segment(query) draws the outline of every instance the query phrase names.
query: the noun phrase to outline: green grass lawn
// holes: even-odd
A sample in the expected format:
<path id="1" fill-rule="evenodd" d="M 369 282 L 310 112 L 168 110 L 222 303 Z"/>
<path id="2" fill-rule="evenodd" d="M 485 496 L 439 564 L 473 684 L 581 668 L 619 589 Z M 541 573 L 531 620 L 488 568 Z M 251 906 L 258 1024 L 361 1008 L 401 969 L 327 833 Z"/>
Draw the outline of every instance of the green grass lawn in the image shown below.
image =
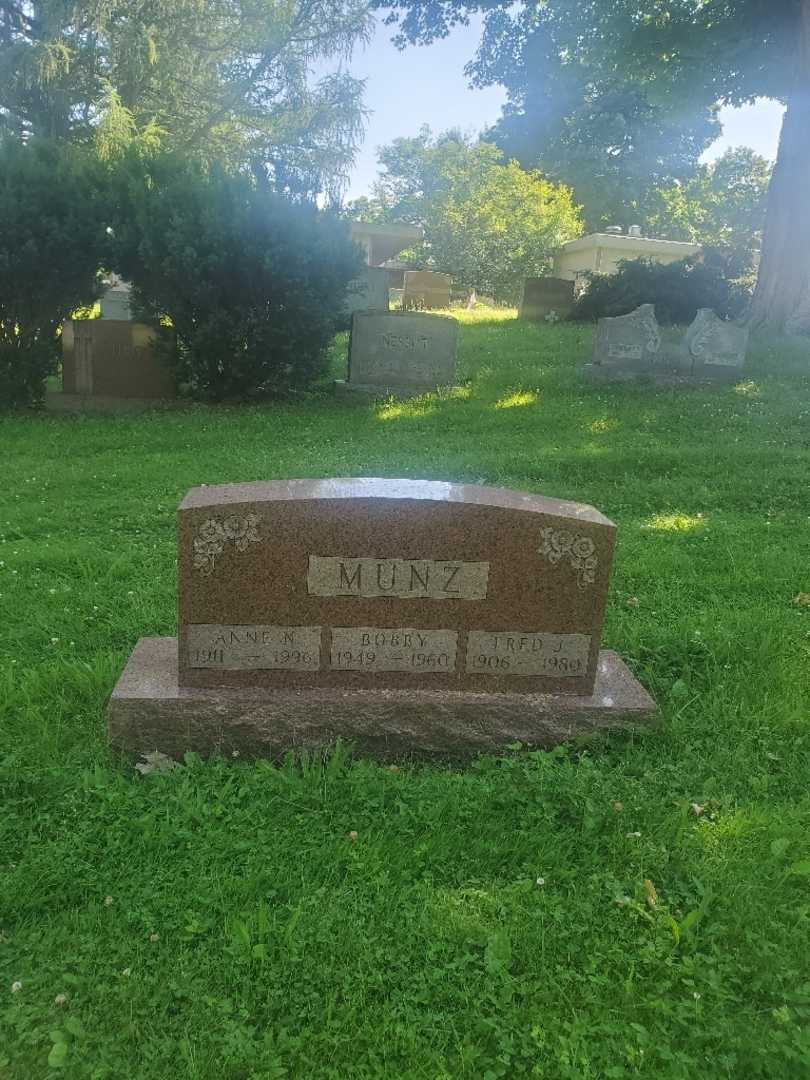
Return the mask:
<path id="1" fill-rule="evenodd" d="M 327 396 L 269 409 L 204 409 L 126 418 L 13 418 L 0 422 L 0 792 L 0 1077 L 178 1080 L 576 1078 L 799 1078 L 810 1074 L 810 607 L 792 601 L 810 590 L 810 378 L 770 376 L 757 357 L 740 385 L 681 389 L 587 386 L 576 373 L 591 343 L 588 328 L 521 325 L 505 313 L 464 316 L 460 342 L 461 393 L 375 407 L 336 404 Z M 406 764 L 392 770 L 346 753 L 284 765 L 189 759 L 183 768 L 142 778 L 105 745 L 103 704 L 138 636 L 175 633 L 174 509 L 189 487 L 202 483 L 332 475 L 406 476 L 502 485 L 593 503 L 620 526 L 604 643 L 620 652 L 661 704 L 662 726 L 542 753 L 519 751 L 461 769 Z"/>

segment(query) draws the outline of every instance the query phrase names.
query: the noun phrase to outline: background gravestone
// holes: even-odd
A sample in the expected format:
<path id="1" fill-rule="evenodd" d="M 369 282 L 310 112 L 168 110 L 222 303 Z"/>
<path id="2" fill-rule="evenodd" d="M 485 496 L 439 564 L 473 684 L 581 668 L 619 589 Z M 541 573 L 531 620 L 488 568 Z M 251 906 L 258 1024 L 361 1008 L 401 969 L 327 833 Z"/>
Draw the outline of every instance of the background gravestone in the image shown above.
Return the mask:
<path id="1" fill-rule="evenodd" d="M 129 284 L 114 276 L 110 285 L 103 294 L 100 303 L 101 312 L 100 316 L 101 320 L 131 321 L 131 288 Z"/>
<path id="2" fill-rule="evenodd" d="M 685 343 L 693 360 L 693 372 L 696 376 L 735 379 L 744 367 L 749 337 L 748 329 L 720 319 L 713 310 L 708 308 L 699 310 L 694 321 L 687 331 Z"/>
<path id="3" fill-rule="evenodd" d="M 347 298 L 346 311 L 350 315 L 356 311 L 367 310 L 387 311 L 389 307 L 389 279 L 387 270 L 380 267 L 365 267 L 357 279 L 350 284 Z"/>
<path id="4" fill-rule="evenodd" d="M 519 318 L 540 322 L 553 313 L 563 320 L 569 315 L 574 305 L 574 282 L 552 277 L 533 277 L 525 280 L 522 300 L 519 311 Z"/>
<path id="5" fill-rule="evenodd" d="M 452 275 L 431 271 L 404 271 L 402 303 L 404 309 L 440 309 L 449 308 L 451 297 Z"/>
<path id="6" fill-rule="evenodd" d="M 65 322 L 62 332 L 63 362 L 63 394 L 69 396 L 146 400 L 176 397 L 174 383 L 154 352 L 155 331 L 145 324 L 109 319 L 85 319 Z"/>
<path id="7" fill-rule="evenodd" d="M 660 330 L 656 319 L 654 304 L 644 304 L 625 316 L 599 319 L 595 337 L 593 361 L 595 366 L 621 371 L 637 373 L 651 372 L 660 358 L 661 344 Z"/>
<path id="8" fill-rule="evenodd" d="M 257 483 L 196 488 L 189 492 L 178 510 L 178 639 L 142 639 L 109 702 L 109 730 L 115 744 L 136 751 L 156 748 L 173 755 L 234 749 L 276 755 L 293 746 L 323 746 L 342 736 L 384 756 L 405 753 L 463 754 L 521 741 L 542 746 L 598 726 L 642 718 L 654 711 L 654 703 L 615 654 L 599 652 L 616 527 L 594 508 L 511 491 L 434 482 L 359 479 Z"/>
<path id="9" fill-rule="evenodd" d="M 392 312 L 388 313 L 357 312 L 353 315 L 349 349 L 348 381 L 336 383 L 336 389 L 343 394 L 357 393 L 368 396 L 411 395 L 432 391 L 439 386 L 453 385 L 455 378 L 456 350 L 458 330 L 457 320 L 448 317 L 423 313 Z"/>

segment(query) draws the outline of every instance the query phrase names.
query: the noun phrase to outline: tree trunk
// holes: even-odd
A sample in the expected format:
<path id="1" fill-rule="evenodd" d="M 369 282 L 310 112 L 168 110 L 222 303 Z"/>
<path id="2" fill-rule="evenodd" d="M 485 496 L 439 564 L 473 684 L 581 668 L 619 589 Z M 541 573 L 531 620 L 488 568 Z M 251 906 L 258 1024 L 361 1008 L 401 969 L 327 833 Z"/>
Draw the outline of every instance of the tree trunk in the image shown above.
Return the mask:
<path id="1" fill-rule="evenodd" d="M 757 287 L 746 320 L 751 329 L 762 328 L 774 333 L 793 335 L 810 335 L 810 0 L 802 0 L 801 5 L 796 77 L 783 123 L 778 154 L 768 195 L 768 204 Z"/>

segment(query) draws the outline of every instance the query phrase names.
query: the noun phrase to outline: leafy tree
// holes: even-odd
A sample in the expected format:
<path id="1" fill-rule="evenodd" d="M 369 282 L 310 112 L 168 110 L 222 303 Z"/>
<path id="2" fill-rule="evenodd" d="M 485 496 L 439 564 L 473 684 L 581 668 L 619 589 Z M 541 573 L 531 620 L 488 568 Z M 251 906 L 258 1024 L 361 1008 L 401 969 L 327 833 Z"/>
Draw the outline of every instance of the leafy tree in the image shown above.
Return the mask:
<path id="1" fill-rule="evenodd" d="M 337 187 L 353 157 L 362 128 L 362 82 L 343 72 L 325 74 L 314 86 L 309 78 L 313 66 L 348 54 L 354 44 L 369 34 L 368 7 L 364 0 L 126 0 L 75 0 L 12 0 L 0 4 L 0 126 L 20 138 L 38 135 L 96 143 L 102 156 L 114 156 L 138 138 L 150 148 L 179 149 L 200 159 L 250 167 L 257 176 L 270 176 L 278 189 L 307 194 Z"/>
<path id="2" fill-rule="evenodd" d="M 216 167 L 207 171 L 180 158 L 163 156 L 151 161 L 135 160 L 115 173 L 121 182 L 114 227 L 114 267 L 133 284 L 134 305 L 140 315 L 163 327 L 163 352 L 178 381 L 187 385 L 193 395 L 210 401 L 263 399 L 305 387 L 323 371 L 327 347 L 343 317 L 348 284 L 358 275 L 362 260 L 358 247 L 351 242 L 346 223 L 308 203 L 298 204 L 243 175 L 228 175 Z"/>
<path id="3" fill-rule="evenodd" d="M 506 0 L 375 0 L 375 7 L 393 7 L 391 20 L 401 19 L 401 40 L 426 42 L 444 34 L 472 11 L 486 12 L 484 39 L 469 72 L 478 83 L 501 82 L 508 88 L 510 101 L 499 134 L 508 140 L 515 131 L 545 168 L 548 154 L 565 166 L 572 145 L 580 144 L 579 125 L 585 119 L 585 147 L 594 146 L 608 176 L 627 174 L 632 195 L 633 158 L 649 145 L 662 159 L 678 144 L 665 134 L 666 125 L 682 123 L 682 132 L 695 132 L 684 145 L 695 163 L 711 132 L 719 104 L 741 105 L 764 95 L 787 103 L 779 152 L 770 187 L 757 288 L 748 317 L 750 323 L 792 333 L 810 333 L 810 202 L 805 191 L 810 162 L 810 0 L 610 0 L 524 0 L 516 5 Z M 615 94 L 627 94 L 639 107 L 614 106 Z M 663 185 L 664 173 L 653 170 L 655 184 Z"/>
<path id="4" fill-rule="evenodd" d="M 74 149 L 36 138 L 25 145 L 13 139 L 0 140 L 0 404 L 16 406 L 37 403 L 43 397 L 45 376 L 56 369 L 58 357 L 58 328 L 75 309 L 92 303 L 100 293 L 98 269 L 104 261 L 108 243 L 105 227 L 104 201 L 95 165 Z"/>
<path id="5" fill-rule="evenodd" d="M 411 253 L 413 263 L 452 274 L 457 283 L 503 300 L 516 300 L 525 277 L 549 272 L 551 251 L 581 232 L 581 223 L 569 189 L 552 183 L 538 172 L 524 170 L 515 162 L 505 162 L 503 153 L 491 143 L 470 140 L 452 131 L 436 138 L 424 127 L 416 138 L 398 139 L 378 152 L 382 169 L 371 197 L 355 208 L 369 220 L 398 221 L 420 225 L 424 233 L 424 245 Z"/>
<path id="6" fill-rule="evenodd" d="M 687 182 L 654 191 L 648 201 L 646 220 L 650 234 L 670 239 L 696 242 L 725 253 L 729 277 L 753 287 L 756 279 L 771 171 L 771 163 L 748 148 L 730 149 L 712 164 L 700 165 L 695 176 Z"/>
<path id="7" fill-rule="evenodd" d="M 691 177 L 700 154 L 720 132 L 715 106 L 691 112 L 657 87 L 628 81 L 622 69 L 601 73 L 597 88 L 590 65 L 581 62 L 587 55 L 589 33 L 579 24 L 574 33 L 569 21 L 574 0 L 552 0 L 547 4 L 502 5 L 496 2 L 474 4 L 433 2 L 411 3 L 405 0 L 398 6 L 407 9 L 398 41 L 428 41 L 449 32 L 454 23 L 466 20 L 468 10 L 486 10 L 486 31 L 476 58 L 467 68 L 475 85 L 502 84 L 509 94 L 502 118 L 487 135 L 512 158 L 572 187 L 583 208 L 588 229 L 620 224 L 627 226 L 642 220 L 649 191 Z"/>

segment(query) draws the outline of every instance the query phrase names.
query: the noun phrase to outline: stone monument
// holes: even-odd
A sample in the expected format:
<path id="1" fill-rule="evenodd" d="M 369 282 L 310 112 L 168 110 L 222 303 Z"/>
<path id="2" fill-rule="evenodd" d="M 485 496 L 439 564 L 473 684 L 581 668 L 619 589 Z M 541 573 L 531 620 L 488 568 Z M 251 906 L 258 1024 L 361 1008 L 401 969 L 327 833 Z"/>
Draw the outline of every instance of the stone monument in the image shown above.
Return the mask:
<path id="1" fill-rule="evenodd" d="M 384 397 L 390 394 L 401 396 L 414 396 L 454 383 L 458 322 L 451 317 L 421 313 L 399 312 L 357 312 L 353 315 L 349 349 L 348 380 L 336 382 L 336 389 L 341 396 Z"/>
<path id="2" fill-rule="evenodd" d="M 522 300 L 519 311 L 519 318 L 534 321 L 542 321 L 549 317 L 566 318 L 571 312 L 575 304 L 574 289 L 574 282 L 554 277 L 533 277 L 525 280 Z"/>
<path id="3" fill-rule="evenodd" d="M 107 705 L 109 735 L 114 745 L 128 752 L 160 751 L 175 758 L 190 750 L 278 757 L 290 749 L 313 749 L 344 738 L 379 756 L 424 755 L 455 758 L 521 743 L 543 747 L 598 728 L 649 720 L 656 705 L 615 653 L 599 649 L 614 547 L 615 526 L 593 507 L 501 489 L 409 480 L 335 479 L 262 482 L 194 488 L 178 510 L 178 637 L 140 639 Z"/>
<path id="4" fill-rule="evenodd" d="M 388 271 L 381 267 L 364 267 L 358 278 L 350 284 L 345 311 L 350 315 L 356 311 L 369 310 L 388 311 L 389 305 Z"/>
<path id="5" fill-rule="evenodd" d="M 101 320 L 131 321 L 132 315 L 130 300 L 131 296 L 131 286 L 116 275 L 112 275 L 100 302 L 100 316 Z"/>
<path id="6" fill-rule="evenodd" d="M 50 393 L 47 398 L 48 408 L 61 409 L 107 407 L 114 410 L 128 402 L 139 404 L 176 398 L 174 383 L 153 350 L 155 331 L 147 325 L 123 320 L 103 319 L 66 320 L 62 328 L 62 355 L 63 385 L 61 393 Z"/>
<path id="7" fill-rule="evenodd" d="M 748 330 L 721 319 L 710 309 L 700 309 L 694 321 L 681 340 L 663 343 L 652 304 L 645 304 L 626 316 L 599 319 L 595 340 L 593 363 L 584 367 L 585 376 L 593 380 L 632 379 L 647 376 L 659 383 L 683 384 L 705 380 L 733 380 L 738 378 L 745 361 L 749 334 Z"/>
<path id="8" fill-rule="evenodd" d="M 747 351 L 749 335 L 748 329 L 720 319 L 712 309 L 705 308 L 699 310 L 694 321 L 686 333 L 685 344 L 693 361 L 692 372 L 697 377 L 737 379 L 744 365 Z"/>
<path id="9" fill-rule="evenodd" d="M 429 271 L 405 271 L 404 275 L 402 301 L 403 309 L 409 310 L 436 309 L 448 308 L 450 306 L 452 279 L 452 275 Z"/>
<path id="10" fill-rule="evenodd" d="M 627 372 L 644 373 L 650 372 L 660 358 L 661 338 L 653 304 L 644 304 L 627 315 L 599 320 L 595 338 L 593 362 L 595 366 Z"/>

